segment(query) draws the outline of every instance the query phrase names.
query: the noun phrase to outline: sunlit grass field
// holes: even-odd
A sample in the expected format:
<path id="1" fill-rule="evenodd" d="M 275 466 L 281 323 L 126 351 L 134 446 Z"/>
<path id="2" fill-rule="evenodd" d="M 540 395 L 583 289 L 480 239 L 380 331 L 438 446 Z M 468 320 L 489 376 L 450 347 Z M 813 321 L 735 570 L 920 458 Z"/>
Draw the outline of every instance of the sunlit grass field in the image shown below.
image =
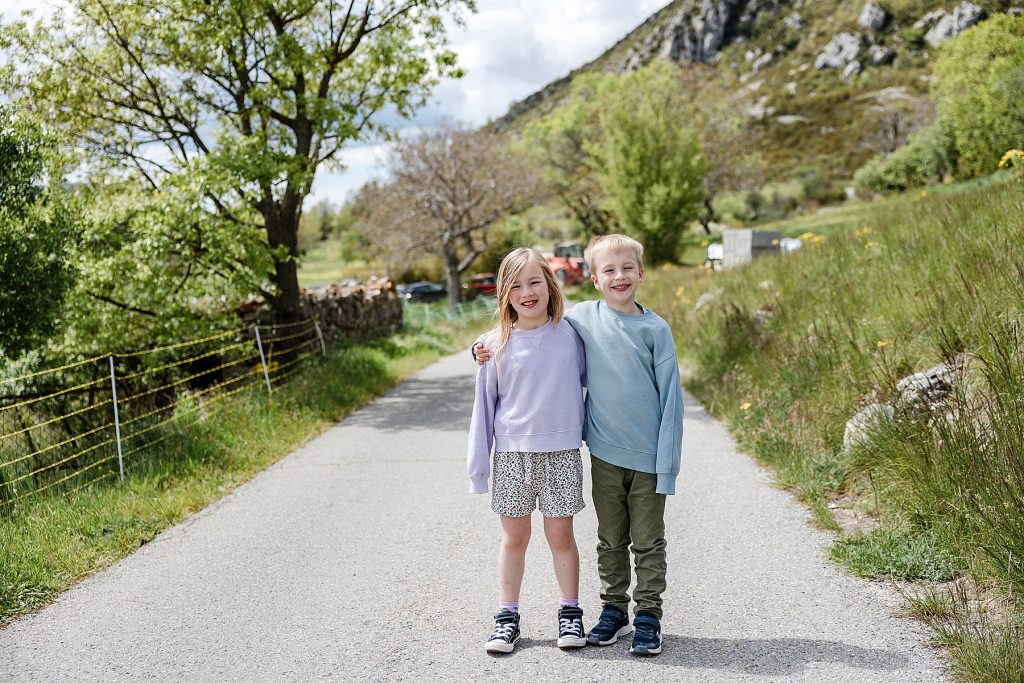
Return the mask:
<path id="1" fill-rule="evenodd" d="M 743 268 L 719 271 L 651 267 L 641 298 L 672 324 L 688 384 L 713 414 L 729 424 L 743 446 L 777 470 L 779 481 L 813 509 L 818 524 L 840 533 L 832 556 L 857 575 L 905 583 L 911 595 L 930 586 L 944 609 L 914 609 L 936 626 L 939 640 L 951 648 L 957 678 L 973 681 L 1024 681 L 1024 395 L 1024 203 L 1024 184 L 1004 178 L 858 204 L 774 226 L 789 234 L 816 233 L 794 254 L 763 258 Z M 845 422 L 867 404 L 892 400 L 900 378 L 955 359 L 968 363 L 965 379 L 941 406 L 897 414 L 878 425 L 868 440 L 848 450 L 843 444 Z"/>

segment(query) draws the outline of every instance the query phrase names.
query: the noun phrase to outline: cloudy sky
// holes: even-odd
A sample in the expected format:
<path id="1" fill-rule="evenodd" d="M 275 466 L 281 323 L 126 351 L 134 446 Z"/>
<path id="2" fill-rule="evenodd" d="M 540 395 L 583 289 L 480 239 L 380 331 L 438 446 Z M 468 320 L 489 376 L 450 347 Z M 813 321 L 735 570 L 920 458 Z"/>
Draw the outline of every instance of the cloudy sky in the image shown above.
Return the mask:
<path id="1" fill-rule="evenodd" d="M 504 113 L 512 102 L 523 98 L 600 54 L 653 13 L 665 5 L 667 0 L 478 0 L 478 11 L 467 19 L 466 26 L 451 33 L 452 44 L 467 75 L 463 79 L 443 83 L 437 88 L 431 101 L 409 125 L 423 128 L 445 117 L 478 125 Z M 339 203 L 364 182 L 381 174 L 383 151 L 378 145 L 363 145 L 351 147 L 344 155 L 345 171 L 319 174 L 314 189 L 314 201 L 326 199 Z M 23 8 L 44 11 L 58 0 L 0 0 L 0 12 L 5 20 L 13 19 Z"/>

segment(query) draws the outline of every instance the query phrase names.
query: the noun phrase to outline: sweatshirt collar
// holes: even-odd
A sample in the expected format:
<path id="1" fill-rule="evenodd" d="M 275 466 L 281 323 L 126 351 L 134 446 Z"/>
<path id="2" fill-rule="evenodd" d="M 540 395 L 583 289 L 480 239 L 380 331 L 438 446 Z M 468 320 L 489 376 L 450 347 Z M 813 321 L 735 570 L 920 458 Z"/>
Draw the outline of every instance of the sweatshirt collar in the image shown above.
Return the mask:
<path id="1" fill-rule="evenodd" d="M 621 312 L 608 305 L 603 299 L 598 301 L 599 306 L 603 306 L 608 312 L 621 319 L 626 320 L 644 320 L 652 315 L 652 311 L 635 302 L 638 307 L 642 310 L 642 313 L 634 315 Z"/>

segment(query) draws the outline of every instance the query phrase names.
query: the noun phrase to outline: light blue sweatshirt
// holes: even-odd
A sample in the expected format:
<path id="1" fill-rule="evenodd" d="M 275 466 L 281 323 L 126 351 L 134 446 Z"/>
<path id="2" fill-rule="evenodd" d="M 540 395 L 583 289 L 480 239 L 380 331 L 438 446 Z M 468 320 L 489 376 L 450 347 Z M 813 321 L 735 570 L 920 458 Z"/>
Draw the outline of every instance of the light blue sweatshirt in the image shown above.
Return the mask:
<path id="1" fill-rule="evenodd" d="M 586 354 L 587 379 L 586 418 L 584 437 L 592 456 L 614 465 L 638 471 L 657 474 L 657 493 L 674 495 L 676 479 L 679 471 L 683 425 L 683 400 L 675 347 L 670 329 L 666 322 L 652 311 L 646 309 L 641 315 L 628 315 L 615 310 L 604 301 L 590 301 L 576 304 L 564 315 L 583 340 Z"/>
<path id="2" fill-rule="evenodd" d="M 474 405 L 470 429 L 467 465 L 471 493 L 485 493 L 488 489 L 492 444 L 496 452 L 548 452 L 574 449 L 581 447 L 584 412 L 582 387 L 586 380 L 586 361 L 582 342 L 572 327 L 563 321 L 556 325 L 550 321 L 535 330 L 514 330 L 500 357 L 494 356 L 478 370 Z M 481 339 L 493 354 L 497 345 L 493 334 Z"/>

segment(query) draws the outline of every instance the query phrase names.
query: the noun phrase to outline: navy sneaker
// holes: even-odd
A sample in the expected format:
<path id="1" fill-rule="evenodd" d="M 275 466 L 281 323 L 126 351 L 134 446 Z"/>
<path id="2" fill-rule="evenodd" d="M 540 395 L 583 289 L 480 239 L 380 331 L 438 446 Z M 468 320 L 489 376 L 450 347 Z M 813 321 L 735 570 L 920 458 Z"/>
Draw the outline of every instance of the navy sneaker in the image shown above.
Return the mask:
<path id="1" fill-rule="evenodd" d="M 561 648 L 578 648 L 586 645 L 587 641 L 582 619 L 583 611 L 580 607 L 561 606 L 558 611 L 558 617 L 559 633 L 556 645 Z"/>
<path id="2" fill-rule="evenodd" d="M 501 609 L 495 616 L 495 626 L 492 634 L 485 645 L 486 651 L 497 653 L 511 653 L 520 637 L 520 615 L 507 609 Z"/>
<path id="3" fill-rule="evenodd" d="M 628 634 L 633 630 L 630 624 L 628 615 L 623 611 L 611 605 L 606 605 L 602 611 L 598 622 L 591 630 L 587 638 L 588 644 L 604 646 L 615 643 L 619 637 Z"/>
<path id="4" fill-rule="evenodd" d="M 638 614 L 633 621 L 635 632 L 630 652 L 636 655 L 658 655 L 662 650 L 660 619 L 644 614 Z"/>

